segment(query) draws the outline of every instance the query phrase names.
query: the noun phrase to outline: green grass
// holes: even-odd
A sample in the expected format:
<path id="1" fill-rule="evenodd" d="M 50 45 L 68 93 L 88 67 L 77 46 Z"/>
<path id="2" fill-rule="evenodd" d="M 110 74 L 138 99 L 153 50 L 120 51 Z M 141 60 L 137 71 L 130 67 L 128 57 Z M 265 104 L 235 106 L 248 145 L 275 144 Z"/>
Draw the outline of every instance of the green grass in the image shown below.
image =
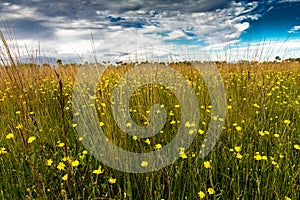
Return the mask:
<path id="1" fill-rule="evenodd" d="M 268 62 L 270 63 L 243 63 L 237 64 L 217 63 L 225 85 L 227 105 L 227 115 L 221 136 L 213 150 L 204 159 L 196 158 L 205 135 L 197 133 L 196 139 L 186 152 L 187 158 L 181 157 L 172 164 L 156 172 L 137 174 L 121 172 L 110 168 L 97 161 L 90 153 L 84 154 L 85 149 L 77 135 L 72 112 L 72 93 L 76 74 L 80 66 L 71 65 L 58 68 L 56 74 L 53 68 L 45 66 L 41 68 L 34 65 L 23 65 L 0 67 L 0 155 L 0 199 L 147 199 L 200 199 L 198 194 L 201 190 L 205 195 L 204 199 L 300 199 L 300 165 L 299 160 L 300 130 L 300 64 L 296 62 L 284 63 Z M 95 103 L 99 121 L 104 122 L 103 129 L 111 141 L 124 149 L 134 152 L 144 152 L 155 151 L 155 144 L 167 145 L 176 134 L 180 123 L 180 108 L 176 108 L 178 102 L 174 94 L 166 87 L 148 84 L 138 89 L 130 99 L 131 117 L 138 124 L 142 126 L 149 122 L 149 108 L 155 103 L 163 104 L 168 114 L 172 110 L 175 115 L 167 115 L 167 122 L 160 133 L 149 139 L 150 145 L 143 139 L 136 139 L 125 134 L 114 121 L 110 106 L 113 87 L 127 71 L 134 68 L 133 63 L 121 66 L 107 68 L 100 82 Z M 184 76 L 191 84 L 197 95 L 201 111 L 200 116 L 199 129 L 206 131 L 210 117 L 210 101 L 207 89 L 200 75 L 187 63 L 173 63 L 169 65 Z M 101 174 L 92 173 L 100 167 L 104 170 Z M 210 161 L 211 167 L 205 168 L 204 161 Z M 61 162 L 65 165 L 63 171 L 57 168 Z M 28 144 L 28 139 L 33 136 L 37 139 Z M 208 194 L 208 188 L 213 188 L 214 194 Z M 110 178 L 116 179 L 115 183 L 109 182 Z M 67 173 L 68 180 L 63 179 Z M 80 164 L 76 167 L 76 159 Z M 169 123 L 176 120 L 175 124 Z"/>

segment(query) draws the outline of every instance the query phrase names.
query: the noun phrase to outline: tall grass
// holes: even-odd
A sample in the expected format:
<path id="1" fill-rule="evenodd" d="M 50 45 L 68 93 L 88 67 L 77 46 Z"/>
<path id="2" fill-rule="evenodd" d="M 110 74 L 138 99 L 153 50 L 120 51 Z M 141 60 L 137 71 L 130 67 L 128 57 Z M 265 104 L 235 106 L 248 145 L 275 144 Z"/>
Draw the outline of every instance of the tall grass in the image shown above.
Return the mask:
<path id="1" fill-rule="evenodd" d="M 49 66 L 15 63 L 8 45 L 4 43 L 1 53 L 2 64 L 0 74 L 0 199 L 200 199 L 300 199 L 300 170 L 299 166 L 300 124 L 300 90 L 300 64 L 296 62 L 270 62 L 262 63 L 254 62 L 233 64 L 221 62 L 217 64 L 225 84 L 227 99 L 227 116 L 220 139 L 208 156 L 203 159 L 197 158 L 198 151 L 207 130 L 211 109 L 208 91 L 201 77 L 188 62 L 170 63 L 169 66 L 180 72 L 189 82 L 197 94 L 201 112 L 199 131 L 191 147 L 177 161 L 165 168 L 155 172 L 140 174 L 125 173 L 109 168 L 98 161 L 85 149 L 76 133 L 72 112 L 72 92 L 79 65 L 61 66 L 55 69 Z M 153 84 L 145 85 L 135 92 L 130 101 L 132 119 L 139 125 L 146 125 L 149 120 L 149 110 L 152 104 L 157 103 L 164 105 L 168 113 L 167 122 L 161 132 L 149 140 L 136 138 L 124 134 L 117 126 L 113 118 L 110 107 L 112 90 L 124 74 L 135 67 L 134 62 L 116 67 L 108 67 L 101 78 L 94 106 L 98 113 L 98 121 L 104 123 L 103 129 L 110 140 L 126 150 L 136 152 L 147 152 L 156 150 L 156 144 L 166 145 L 175 135 L 180 124 L 180 111 L 176 97 L 165 87 Z M 3 36 L 1 42 L 6 42 Z"/>

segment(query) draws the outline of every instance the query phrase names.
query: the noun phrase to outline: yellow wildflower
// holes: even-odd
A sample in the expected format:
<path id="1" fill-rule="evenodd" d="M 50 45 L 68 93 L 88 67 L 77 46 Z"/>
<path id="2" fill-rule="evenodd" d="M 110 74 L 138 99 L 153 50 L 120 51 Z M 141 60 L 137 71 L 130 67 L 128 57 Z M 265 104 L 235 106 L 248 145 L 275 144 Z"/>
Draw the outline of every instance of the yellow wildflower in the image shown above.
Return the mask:
<path id="1" fill-rule="evenodd" d="M 200 199 L 206 198 L 205 197 L 205 193 L 201 191 L 199 192 L 198 193 Z"/>
<path id="2" fill-rule="evenodd" d="M 236 152 L 240 152 L 241 151 L 241 147 L 243 146 L 235 146 L 234 148 Z"/>
<path id="3" fill-rule="evenodd" d="M 169 123 L 173 125 L 177 122 L 174 120 L 173 120 Z"/>
<path id="4" fill-rule="evenodd" d="M 211 162 L 209 161 L 204 161 L 204 167 L 207 168 L 211 168 Z"/>
<path id="5" fill-rule="evenodd" d="M 284 155 L 280 154 L 279 157 L 279 158 L 283 159 L 281 158 L 284 158 Z"/>
<path id="6" fill-rule="evenodd" d="M 21 129 L 23 126 L 20 124 L 19 123 L 16 127 L 17 129 Z"/>
<path id="7" fill-rule="evenodd" d="M 110 177 L 108 181 L 110 181 L 108 182 L 112 184 L 116 183 L 116 179 L 111 177 Z"/>
<path id="8" fill-rule="evenodd" d="M 65 174 L 62 178 L 62 180 L 67 181 L 68 179 L 68 174 Z"/>
<path id="9" fill-rule="evenodd" d="M 51 166 L 53 162 L 52 159 L 48 159 L 46 162 L 47 167 L 48 166 Z"/>
<path id="10" fill-rule="evenodd" d="M 261 159 L 263 160 L 267 160 L 267 156 L 262 156 Z"/>
<path id="11" fill-rule="evenodd" d="M 272 161 L 272 165 L 277 165 L 277 162 L 276 161 Z"/>
<path id="12" fill-rule="evenodd" d="M 85 155 L 89 152 L 87 150 L 83 150 L 82 153 L 84 155 Z"/>
<path id="13" fill-rule="evenodd" d="M 257 104 L 253 104 L 254 107 L 259 108 L 261 107 Z"/>
<path id="14" fill-rule="evenodd" d="M 185 125 L 185 127 L 195 127 L 195 122 L 189 123 L 191 122 L 186 122 Z"/>
<path id="15" fill-rule="evenodd" d="M 215 192 L 213 188 L 208 188 L 208 192 L 210 195 L 215 194 Z"/>
<path id="16" fill-rule="evenodd" d="M 133 140 L 137 140 L 139 138 L 137 136 L 133 136 L 132 138 Z"/>
<path id="17" fill-rule="evenodd" d="M 240 126 L 236 126 L 236 130 L 239 131 L 243 130 L 242 129 Z"/>
<path id="18" fill-rule="evenodd" d="M 70 157 L 65 157 L 62 159 L 65 163 L 67 160 L 70 164 L 71 160 Z"/>
<path id="19" fill-rule="evenodd" d="M 147 167 L 148 166 L 148 162 L 146 161 L 142 161 L 141 166 L 143 167 Z"/>
<path id="20" fill-rule="evenodd" d="M 61 147 L 65 146 L 64 145 L 64 143 L 62 142 L 58 142 L 60 143 L 56 146 Z"/>
<path id="21" fill-rule="evenodd" d="M 261 160 L 262 159 L 261 155 L 258 154 L 253 157 L 257 160 Z"/>
<path id="22" fill-rule="evenodd" d="M 265 131 L 263 132 L 267 135 L 269 135 L 269 131 Z"/>
<path id="23" fill-rule="evenodd" d="M 295 149 L 300 150 L 300 145 L 296 144 L 294 146 Z"/>
<path id="24" fill-rule="evenodd" d="M 101 166 L 98 166 L 100 167 L 96 170 L 93 170 L 93 173 L 98 175 L 103 173 L 105 171 L 101 169 Z"/>
<path id="25" fill-rule="evenodd" d="M 28 138 L 28 142 L 29 144 L 36 140 L 36 137 L 34 136 L 32 136 Z"/>
<path id="26" fill-rule="evenodd" d="M 269 131 L 259 131 L 259 133 L 261 136 L 268 135 L 269 135 Z"/>
<path id="27" fill-rule="evenodd" d="M 6 154 L 7 152 L 5 147 L 2 147 L 0 150 L 0 156 L 2 154 Z"/>
<path id="28" fill-rule="evenodd" d="M 187 157 L 186 153 L 185 152 L 181 152 L 180 155 L 181 158 L 186 159 Z"/>
<path id="29" fill-rule="evenodd" d="M 290 125 L 289 124 L 291 123 L 289 119 L 285 120 L 284 119 L 284 124 Z"/>
<path id="30" fill-rule="evenodd" d="M 244 157 L 239 153 L 237 153 L 236 158 L 241 159 Z"/>
<path id="31" fill-rule="evenodd" d="M 146 139 L 145 142 L 146 143 L 150 145 L 150 143 L 151 143 L 149 139 Z"/>
<path id="32" fill-rule="evenodd" d="M 70 164 L 74 167 L 77 167 L 79 165 L 79 161 L 77 160 L 74 161 Z"/>
<path id="33" fill-rule="evenodd" d="M 60 171 L 64 170 L 65 166 L 65 164 L 61 162 L 60 162 L 57 167 L 57 169 L 61 170 Z"/>
<path id="34" fill-rule="evenodd" d="M 6 135 L 6 139 L 10 139 L 14 138 L 14 134 L 12 133 L 10 133 Z"/>

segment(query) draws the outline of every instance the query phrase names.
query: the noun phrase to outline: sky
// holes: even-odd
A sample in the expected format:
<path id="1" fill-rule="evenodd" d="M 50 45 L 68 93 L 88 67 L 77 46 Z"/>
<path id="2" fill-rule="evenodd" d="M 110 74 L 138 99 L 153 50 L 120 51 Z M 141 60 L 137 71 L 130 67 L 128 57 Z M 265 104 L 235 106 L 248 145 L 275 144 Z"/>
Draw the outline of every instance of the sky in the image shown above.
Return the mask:
<path id="1" fill-rule="evenodd" d="M 11 45 L 17 42 L 20 53 L 26 55 L 31 54 L 36 56 L 38 48 L 41 56 L 56 59 L 62 59 L 68 62 L 93 61 L 95 54 L 98 62 L 107 61 L 113 62 L 120 61 L 150 60 L 159 61 L 204 60 L 234 61 L 243 60 L 273 61 L 277 55 L 283 59 L 300 57 L 300 0 L 268 0 L 262 1 L 240 0 L 233 1 L 223 0 L 140 0 L 109 1 L 99 0 L 70 0 L 60 1 L 54 0 L 50 1 L 44 0 L 0 0 L 0 29 L 7 39 L 11 34 L 14 39 Z"/>

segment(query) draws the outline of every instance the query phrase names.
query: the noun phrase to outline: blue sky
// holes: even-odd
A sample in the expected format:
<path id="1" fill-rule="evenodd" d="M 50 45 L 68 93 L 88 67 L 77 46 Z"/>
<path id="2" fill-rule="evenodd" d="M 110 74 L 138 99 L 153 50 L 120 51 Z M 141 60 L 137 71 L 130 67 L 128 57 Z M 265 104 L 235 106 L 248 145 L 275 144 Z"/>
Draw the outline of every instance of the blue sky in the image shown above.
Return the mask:
<path id="1" fill-rule="evenodd" d="M 137 0 L 115 1 L 94 0 L 88 1 L 71 0 L 62 1 L 54 0 L 50 1 L 42 0 L 14 0 L 6 1 L 0 0 L 0 30 L 7 35 L 7 25 L 14 33 L 20 49 L 26 55 L 25 47 L 34 55 L 39 43 L 44 56 L 67 59 L 71 61 L 80 59 L 85 60 L 92 60 L 92 50 L 91 39 L 93 34 L 95 50 L 98 60 L 130 60 L 139 59 L 158 60 L 164 58 L 175 60 L 220 60 L 233 61 L 246 59 L 251 60 L 273 60 L 278 55 L 283 58 L 300 57 L 300 0 L 270 0 L 262 1 L 238 0 L 234 1 L 216 0 L 188 0 L 184 1 L 174 0 Z"/>
<path id="2" fill-rule="evenodd" d="M 251 27 L 243 33 L 241 37 L 243 41 L 248 41 L 252 36 L 252 40 L 257 41 L 267 38 L 268 39 L 276 40 L 277 39 L 285 39 L 289 37 L 296 38 L 300 36 L 299 31 L 292 31 L 292 27 L 296 26 L 300 24 L 300 5 L 297 1 L 293 3 L 281 3 L 277 5 L 271 6 L 269 11 L 265 12 L 262 17 L 261 16 L 258 20 L 250 21 Z"/>

